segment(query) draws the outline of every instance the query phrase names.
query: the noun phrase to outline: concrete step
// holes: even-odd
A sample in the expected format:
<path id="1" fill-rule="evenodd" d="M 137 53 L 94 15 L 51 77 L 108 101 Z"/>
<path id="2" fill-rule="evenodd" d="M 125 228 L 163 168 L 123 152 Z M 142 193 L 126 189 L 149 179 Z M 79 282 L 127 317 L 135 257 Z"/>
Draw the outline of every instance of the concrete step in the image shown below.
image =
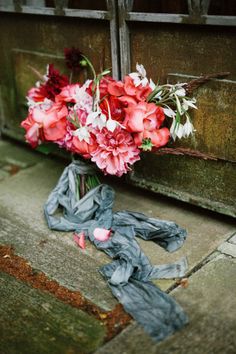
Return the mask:
<path id="1" fill-rule="evenodd" d="M 189 324 L 180 331 L 160 343 L 154 343 L 140 327 L 136 323 L 130 326 L 114 339 L 106 345 L 96 351 L 96 354 L 141 354 L 145 353 L 152 354 L 224 354 L 236 354 L 236 317 L 235 313 L 236 303 L 236 280 L 235 276 L 236 272 L 236 259 L 220 259 L 207 264 L 189 278 L 189 286 L 186 290 L 180 287 L 171 293 L 182 306 L 189 316 Z"/>
<path id="2" fill-rule="evenodd" d="M 105 328 L 94 318 L 81 311 L 63 303 L 47 293 L 34 289 L 10 276 L 4 273 L 0 273 L 0 281 L 1 285 L 0 292 L 1 301 L 0 302 L 0 350 L 2 354 L 40 354 L 91 353 L 102 344 L 105 334 Z"/>

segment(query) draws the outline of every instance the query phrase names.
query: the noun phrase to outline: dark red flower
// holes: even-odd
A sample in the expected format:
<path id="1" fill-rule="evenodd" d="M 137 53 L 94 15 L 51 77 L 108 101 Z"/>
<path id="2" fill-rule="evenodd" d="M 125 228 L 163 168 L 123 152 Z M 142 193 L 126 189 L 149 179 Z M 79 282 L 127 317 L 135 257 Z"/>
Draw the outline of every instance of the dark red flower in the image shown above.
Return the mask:
<path id="1" fill-rule="evenodd" d="M 81 70 L 86 66 L 87 66 L 87 63 L 83 56 L 82 52 L 77 48 L 77 49 L 73 47 L 71 48 L 65 48 L 64 50 L 65 60 L 67 67 L 71 70 L 75 72 L 79 72 Z"/>
<path id="2" fill-rule="evenodd" d="M 54 68 L 53 64 L 49 64 L 47 78 L 48 76 L 46 83 L 41 85 L 38 90 L 38 93 L 45 97 L 54 101 L 56 95 L 58 95 L 63 87 L 68 85 L 69 84 L 69 80 L 67 76 L 63 75 L 60 74 L 58 70 L 54 69 Z"/>
<path id="3" fill-rule="evenodd" d="M 124 106 L 123 105 L 117 97 L 113 96 L 108 96 L 106 100 L 104 100 L 100 103 L 100 107 L 103 113 L 108 117 L 108 106 L 107 106 L 109 103 L 109 107 L 112 119 L 117 121 L 121 122 L 124 120 L 125 116 Z"/>

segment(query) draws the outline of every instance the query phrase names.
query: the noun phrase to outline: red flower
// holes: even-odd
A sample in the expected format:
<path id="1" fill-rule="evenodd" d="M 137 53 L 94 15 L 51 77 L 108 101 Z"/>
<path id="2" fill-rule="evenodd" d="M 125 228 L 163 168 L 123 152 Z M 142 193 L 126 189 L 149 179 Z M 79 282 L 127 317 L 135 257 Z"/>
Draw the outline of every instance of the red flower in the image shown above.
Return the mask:
<path id="1" fill-rule="evenodd" d="M 54 101 L 55 100 L 55 96 L 59 94 L 64 86 L 68 85 L 69 83 L 68 77 L 64 75 L 61 75 L 58 70 L 54 69 L 54 68 L 53 64 L 49 64 L 47 78 L 48 78 L 45 84 L 41 85 L 38 90 L 38 94 L 46 98 L 50 99 Z"/>
<path id="2" fill-rule="evenodd" d="M 106 101 L 108 101 L 109 106 L 111 115 L 111 118 L 114 120 L 121 122 L 124 120 L 125 116 L 124 106 L 123 104 L 117 97 L 113 96 L 108 96 L 108 98 L 100 103 L 100 107 L 102 111 L 106 116 L 107 118 L 109 115 L 108 110 L 108 106 Z"/>
<path id="3" fill-rule="evenodd" d="M 110 76 L 106 75 L 100 80 L 99 85 L 100 99 L 101 99 L 105 96 L 109 94 L 108 89 L 110 83 L 115 83 L 116 81 Z M 88 93 L 92 96 L 93 96 L 93 92 L 92 91 L 94 83 L 92 82 L 91 82 L 87 90 Z"/>
<path id="4" fill-rule="evenodd" d="M 81 51 L 77 48 L 77 49 L 73 47 L 71 48 L 65 48 L 64 50 L 65 60 L 67 67 L 71 70 L 75 72 L 79 72 L 81 70 L 86 66 L 87 66 L 86 60 L 85 60 Z"/>

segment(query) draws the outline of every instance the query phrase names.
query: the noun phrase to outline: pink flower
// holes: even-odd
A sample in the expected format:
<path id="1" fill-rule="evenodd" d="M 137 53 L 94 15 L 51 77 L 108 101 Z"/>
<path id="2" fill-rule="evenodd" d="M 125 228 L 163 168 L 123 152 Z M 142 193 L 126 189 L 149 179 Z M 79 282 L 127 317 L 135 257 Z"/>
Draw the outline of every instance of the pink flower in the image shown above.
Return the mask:
<path id="1" fill-rule="evenodd" d="M 111 230 L 109 230 L 102 228 L 95 228 L 93 232 L 93 234 L 96 240 L 102 241 L 102 242 L 106 241 L 110 238 L 111 234 Z"/>
<path id="2" fill-rule="evenodd" d="M 83 156 L 84 158 L 89 159 L 97 148 L 97 144 L 95 136 L 92 134 L 90 134 L 90 141 L 88 144 L 85 140 L 81 141 L 79 139 L 77 136 L 74 136 L 72 140 L 72 144 L 70 150 L 75 153 L 77 153 Z"/>
<path id="3" fill-rule="evenodd" d="M 48 110 L 46 111 L 41 110 L 36 107 L 32 109 L 32 111 L 26 119 L 20 124 L 26 131 L 26 139 L 33 147 L 37 147 L 37 145 L 43 141 L 51 141 L 55 142 L 64 138 L 66 131 L 67 120 L 66 117 L 68 113 L 67 107 L 55 104 Z"/>
<path id="4" fill-rule="evenodd" d="M 76 102 L 75 98 L 76 94 L 76 90 L 77 90 L 82 86 L 79 84 L 71 84 L 66 86 L 61 90 L 61 92 L 55 97 L 56 102 L 64 103 L 67 102 L 74 103 Z"/>
<path id="5" fill-rule="evenodd" d="M 75 126 L 71 123 L 68 120 L 67 122 L 66 129 L 66 133 L 64 137 L 62 139 L 58 140 L 57 139 L 57 144 L 62 148 L 64 148 L 69 151 L 72 151 L 73 135 L 74 130 L 75 132 Z"/>
<path id="6" fill-rule="evenodd" d="M 126 115 L 124 123 L 126 126 L 128 131 L 133 132 L 141 132 L 145 130 L 150 130 L 152 131 L 160 127 L 165 118 L 164 113 L 162 108 L 157 106 L 154 103 L 140 102 L 137 104 L 129 107 L 125 109 L 126 111 Z"/>
<path id="7" fill-rule="evenodd" d="M 30 113 L 25 120 L 21 122 L 21 127 L 23 127 L 26 131 L 25 138 L 28 143 L 34 148 L 36 148 L 40 142 L 45 141 L 45 138 L 43 132 L 42 126 L 41 126 L 33 120 L 32 115 L 31 113 Z"/>
<path id="8" fill-rule="evenodd" d="M 143 139 L 145 139 L 149 138 L 154 146 L 154 148 L 158 148 L 162 146 L 166 145 L 169 140 L 170 136 L 170 132 L 168 128 L 165 127 L 163 128 L 151 131 L 149 131 L 147 130 L 140 133 L 136 133 L 134 137 L 134 140 L 137 146 L 140 146 L 142 143 Z"/>
<path id="9" fill-rule="evenodd" d="M 92 154 L 92 161 L 96 163 L 99 168 L 106 174 L 108 174 L 120 176 L 130 170 L 130 166 L 140 159 L 139 155 L 140 151 L 136 146 L 132 137 L 131 134 L 124 130 L 118 127 L 112 132 L 108 131 L 105 127 L 101 132 L 97 132 L 96 137 L 98 146 L 96 150 Z"/>
<path id="10" fill-rule="evenodd" d="M 45 98 L 46 97 L 42 94 L 40 92 L 39 88 L 35 87 L 33 87 L 28 91 L 27 96 L 27 97 L 31 99 L 35 102 L 43 102 Z"/>
<path id="11" fill-rule="evenodd" d="M 155 147 L 159 147 L 164 145 L 168 142 L 169 138 L 169 130 L 166 128 L 159 129 L 165 118 L 163 110 L 161 107 L 157 106 L 154 103 L 140 102 L 135 105 L 131 105 L 126 109 L 126 115 L 125 120 L 123 123 L 126 127 L 129 132 L 134 133 L 134 140 L 138 147 L 141 145 L 143 139 L 149 138 Z"/>
<path id="12" fill-rule="evenodd" d="M 108 86 L 108 91 L 111 95 L 119 97 L 119 99 L 123 102 L 127 102 L 127 106 L 130 103 L 136 102 L 145 101 L 148 96 L 152 91 L 152 90 L 149 85 L 147 85 L 143 87 L 142 84 L 135 86 L 134 83 L 133 79 L 129 76 L 128 75 L 124 77 L 124 82 L 120 81 L 116 82 L 111 82 Z"/>

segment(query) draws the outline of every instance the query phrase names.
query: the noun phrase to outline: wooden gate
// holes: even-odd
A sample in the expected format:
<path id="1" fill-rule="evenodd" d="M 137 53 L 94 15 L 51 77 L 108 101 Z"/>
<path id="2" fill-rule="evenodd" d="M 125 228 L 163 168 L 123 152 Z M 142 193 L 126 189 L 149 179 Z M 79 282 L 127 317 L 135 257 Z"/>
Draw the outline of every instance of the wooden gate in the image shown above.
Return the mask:
<path id="1" fill-rule="evenodd" d="M 60 0 L 0 0 L 0 22 L 2 55 L 0 59 L 1 90 L 0 105 L 2 132 L 6 135 L 22 140 L 23 135 L 19 127 L 20 122 L 26 114 L 25 93 L 35 80 L 27 65 L 33 66 L 43 71 L 46 64 L 50 61 L 56 62 L 60 67 L 62 60 L 61 54 L 64 47 L 78 46 L 95 64 L 96 68 L 112 66 L 113 75 L 117 78 L 135 69 L 136 62 L 142 63 L 146 68 L 149 76 L 155 81 L 166 82 L 187 81 L 204 73 L 228 71 L 232 74 L 225 80 L 214 80 L 197 91 L 199 109 L 194 114 L 194 123 L 197 131 L 194 137 L 181 143 L 181 147 L 188 149 L 188 154 L 180 155 L 172 155 L 144 154 L 143 159 L 137 164 L 129 178 L 131 183 L 160 193 L 229 215 L 236 216 L 236 141 L 235 137 L 236 123 L 236 60 L 236 6 L 234 0 L 133 0 L 103 0 Z"/>

